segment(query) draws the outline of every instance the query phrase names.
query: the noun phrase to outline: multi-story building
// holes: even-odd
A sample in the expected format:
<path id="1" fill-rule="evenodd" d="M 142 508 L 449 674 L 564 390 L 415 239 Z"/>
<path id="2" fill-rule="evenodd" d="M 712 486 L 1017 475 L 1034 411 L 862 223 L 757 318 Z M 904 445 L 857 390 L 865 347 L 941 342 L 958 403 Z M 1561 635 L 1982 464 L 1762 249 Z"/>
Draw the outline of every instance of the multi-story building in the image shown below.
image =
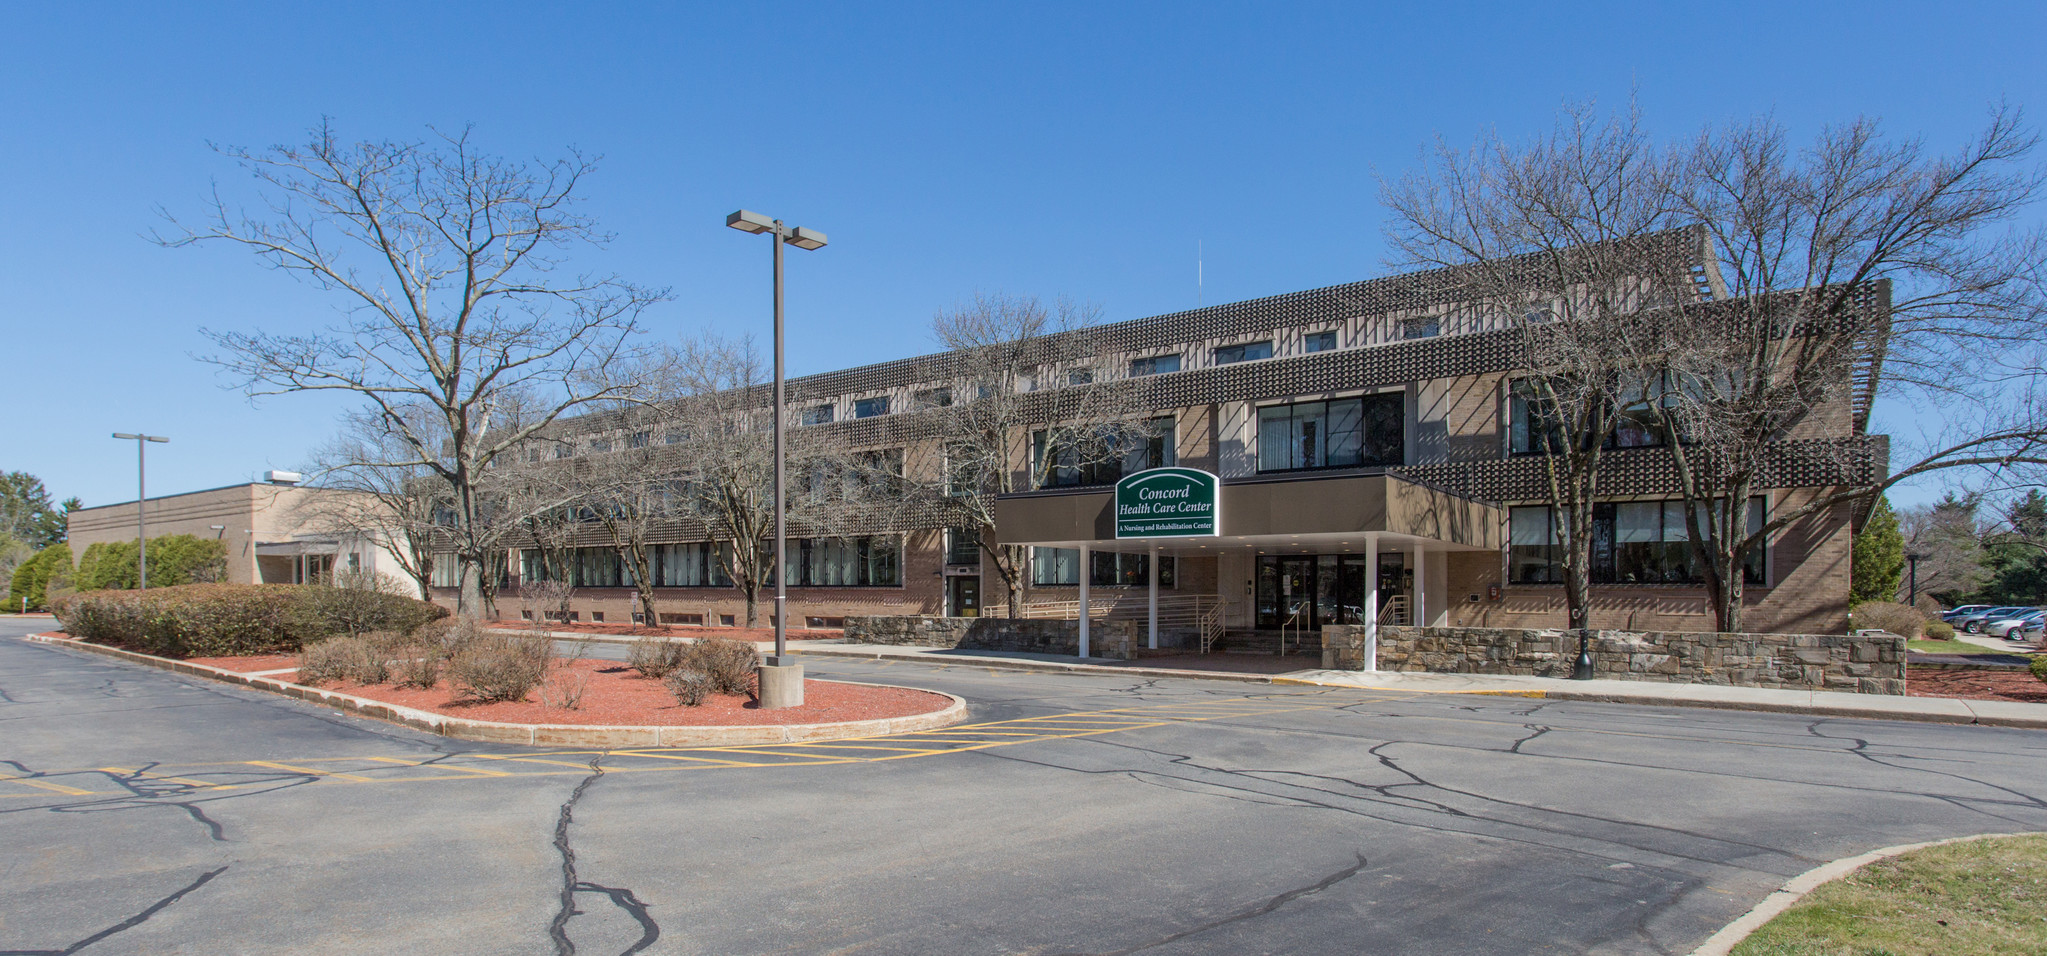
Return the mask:
<path id="1" fill-rule="evenodd" d="M 1054 369 L 1025 385 L 1052 403 L 1063 386 L 1124 380 L 1153 432 L 1129 458 L 1092 467 L 1038 467 L 1044 444 L 1020 428 L 1009 465 L 1034 480 L 997 502 L 997 539 L 1027 549 L 1022 601 L 1045 612 L 1078 599 L 1084 576 L 1094 602 L 1148 594 L 1155 554 L 1160 588 L 1180 604 L 1216 606 L 1229 629 L 1315 628 L 1357 621 L 1372 606 L 1402 623 L 1518 627 L 1564 626 L 1559 550 L 1551 541 L 1540 446 L 1514 384 L 1524 371 L 1522 318 L 1476 305 L 1439 272 L 1364 281 L 1094 327 L 1085 333 L 1093 348 L 1080 374 Z M 1003 613 L 1005 591 L 968 533 L 947 529 L 943 508 L 921 509 L 862 535 L 791 543 L 791 625 L 831 625 L 847 615 Z M 1602 504 L 1594 511 L 1592 626 L 1711 631 L 1714 621 L 1688 551 L 1671 458 L 1657 431 L 1623 424 L 1602 464 Z M 972 381 L 956 354 L 943 353 L 791 379 L 792 428 L 825 430 L 842 447 L 899 453 L 912 481 L 936 482 L 945 466 L 942 439 L 923 423 Z M 1777 532 L 1747 570 L 1745 622 L 1751 631 L 1822 633 L 1845 629 L 1854 508 L 1824 509 Z M 1857 385 L 1783 436 L 1786 453 L 1750 506 L 1757 518 L 1875 480 L 1887 463 L 1885 438 L 1866 434 L 1869 394 Z M 1194 468 L 1220 476 L 1220 525 L 1215 535 L 1144 542 L 1115 538 L 1111 486 L 1128 468 Z M 734 623 L 743 603 L 716 571 L 716 544 L 693 541 L 682 526 L 660 549 L 662 617 L 678 623 Z M 628 621 L 635 603 L 619 564 L 596 535 L 585 535 L 576 614 L 586 620 Z M 1701 300 L 1714 296 L 1710 265 L 1689 270 Z M 1803 445 L 1826 446 L 1827 455 L 1799 454 Z M 510 558 L 511 577 L 532 563 Z"/>

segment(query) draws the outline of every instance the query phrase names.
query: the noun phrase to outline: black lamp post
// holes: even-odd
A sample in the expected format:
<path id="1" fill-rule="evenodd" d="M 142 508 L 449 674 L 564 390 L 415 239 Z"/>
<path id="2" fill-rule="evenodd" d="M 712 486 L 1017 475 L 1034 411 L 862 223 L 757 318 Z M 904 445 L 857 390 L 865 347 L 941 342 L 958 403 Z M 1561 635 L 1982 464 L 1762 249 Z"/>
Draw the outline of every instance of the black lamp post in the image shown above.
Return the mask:
<path id="1" fill-rule="evenodd" d="M 1908 562 L 1909 576 L 1908 604 L 1915 606 L 1918 591 L 1916 570 L 1918 561 L 1924 556 L 1917 553 L 1907 553 L 1905 556 Z"/>
<path id="2" fill-rule="evenodd" d="M 1579 652 L 1572 671 L 1571 680 L 1589 680 L 1594 679 L 1594 661 L 1589 651 L 1590 628 L 1579 628 L 1580 641 Z"/>

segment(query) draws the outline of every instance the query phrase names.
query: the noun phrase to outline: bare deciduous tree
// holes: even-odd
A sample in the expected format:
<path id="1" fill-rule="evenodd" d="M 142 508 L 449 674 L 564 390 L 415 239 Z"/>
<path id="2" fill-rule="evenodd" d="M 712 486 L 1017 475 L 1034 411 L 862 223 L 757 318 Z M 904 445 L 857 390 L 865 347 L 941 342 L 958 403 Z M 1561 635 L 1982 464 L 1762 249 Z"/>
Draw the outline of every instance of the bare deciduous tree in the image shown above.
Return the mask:
<path id="1" fill-rule="evenodd" d="M 936 315 L 932 324 L 936 339 L 953 353 L 957 375 L 948 403 L 925 410 L 944 460 L 940 473 L 915 484 L 912 493 L 940 505 L 956 527 L 973 533 L 981 551 L 1003 582 L 1010 616 L 1020 615 L 1025 569 L 1024 548 L 996 543 L 995 496 L 1048 485 L 1056 469 L 1088 469 L 1123 461 L 1138 436 L 1149 435 L 1138 385 L 1115 369 L 1100 367 L 1103 345 L 1090 329 L 1099 322 L 1100 309 L 1061 300 L 1048 307 L 1036 297 L 978 293 L 972 301 Z"/>
<path id="2" fill-rule="evenodd" d="M 409 444 L 386 426 L 384 415 L 380 412 L 353 412 L 345 416 L 341 433 L 314 454 L 314 486 L 346 492 L 340 495 L 312 495 L 303 500 L 298 516 L 310 526 L 324 532 L 368 540 L 393 556 L 403 572 L 414 581 L 419 598 L 430 598 L 434 538 L 437 520 L 448 506 L 447 484 L 439 475 L 420 463 Z M 419 414 L 414 420 L 419 435 L 429 434 L 435 419 L 429 414 Z"/>
<path id="3" fill-rule="evenodd" d="M 483 521 L 485 470 L 528 437 L 564 415 L 623 396 L 632 384 L 591 374 L 638 354 L 639 315 L 663 295 L 612 277 L 561 272 L 570 249 L 601 245 L 609 238 L 575 209 L 576 191 L 594 164 L 578 154 L 546 165 L 509 161 L 478 152 L 466 130 L 425 142 L 342 142 L 324 121 L 303 146 L 220 149 L 257 180 L 260 212 L 244 212 L 216 190 L 204 222 L 190 227 L 173 218 L 165 246 L 222 241 L 251 251 L 268 264 L 339 297 L 349 318 L 322 333 L 205 332 L 221 351 L 206 359 L 236 377 L 251 395 L 335 391 L 364 396 L 411 455 L 387 465 L 428 469 L 446 483 L 454 522 L 447 530 L 460 566 L 459 613 L 477 615 L 486 609 L 486 571 L 492 547 Z M 529 403 L 514 427 L 503 422 L 508 392 Z M 433 428 L 422 432 L 415 411 L 432 411 Z"/>
<path id="4" fill-rule="evenodd" d="M 1670 205 L 1658 186 L 1664 169 L 1634 111 L 1604 119 L 1588 106 L 1568 110 L 1555 130 L 1524 146 L 1512 146 L 1493 132 L 1462 153 L 1440 142 L 1423 170 L 1382 185 L 1382 200 L 1393 214 L 1387 235 L 1402 265 L 1444 269 L 1467 308 L 1489 311 L 1517 330 L 1528 375 L 1512 385 L 1530 423 L 1521 452 L 1542 451 L 1552 531 L 1561 552 L 1567 619 L 1574 630 L 1588 627 L 1593 522 L 1601 462 L 1617 426 L 1617 395 L 1653 344 L 1639 317 L 1644 304 L 1685 289 L 1698 247 L 1670 234 Z"/>

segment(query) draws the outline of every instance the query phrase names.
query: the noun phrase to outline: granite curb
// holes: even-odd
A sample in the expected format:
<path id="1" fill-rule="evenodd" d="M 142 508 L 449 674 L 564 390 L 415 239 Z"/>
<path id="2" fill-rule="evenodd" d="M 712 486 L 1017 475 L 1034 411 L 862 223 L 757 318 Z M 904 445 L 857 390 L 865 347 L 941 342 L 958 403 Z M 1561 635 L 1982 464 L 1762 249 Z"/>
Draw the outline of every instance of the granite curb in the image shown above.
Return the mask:
<path id="1" fill-rule="evenodd" d="M 1791 879 L 1742 916 L 1716 933 L 1692 952 L 1689 956 L 1726 956 L 1747 937 L 1821 886 L 1845 876 L 1869 864 L 1924 848 L 1989 839 L 2036 836 L 2036 832 L 1982 834 L 1887 847 L 1820 865 Z"/>
<path id="2" fill-rule="evenodd" d="M 867 682 L 833 681 L 839 683 L 912 690 L 942 695 L 950 700 L 949 706 L 925 714 L 868 720 L 807 724 L 698 727 L 682 726 L 623 726 L 508 723 L 459 718 L 269 678 L 37 633 L 26 637 L 26 641 L 107 656 L 169 671 L 259 689 L 447 737 L 486 742 L 540 746 L 608 748 L 753 745 L 873 737 L 924 731 L 957 724 L 968 717 L 965 699 L 938 691 Z"/>

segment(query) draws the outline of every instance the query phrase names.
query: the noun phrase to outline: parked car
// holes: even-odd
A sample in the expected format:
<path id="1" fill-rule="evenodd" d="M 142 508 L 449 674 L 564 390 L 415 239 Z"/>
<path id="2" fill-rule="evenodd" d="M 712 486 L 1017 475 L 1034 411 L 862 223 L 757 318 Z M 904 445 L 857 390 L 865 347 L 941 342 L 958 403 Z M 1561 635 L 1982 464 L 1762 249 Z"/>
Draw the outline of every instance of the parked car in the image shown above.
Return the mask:
<path id="1" fill-rule="evenodd" d="M 2034 608 L 2023 606 L 2006 606 L 1984 609 L 1958 618 L 1950 622 L 1959 630 L 1974 634 L 1982 634 L 1985 623 L 1989 620 L 2006 618 L 2029 612 Z"/>
<path id="2" fill-rule="evenodd" d="M 1959 606 L 1942 613 L 1941 619 L 1952 625 L 1958 625 L 1959 619 L 1980 612 L 1994 610 L 1996 606 L 1973 604 Z"/>
<path id="3" fill-rule="evenodd" d="M 2008 618 L 1992 618 L 1985 622 L 1983 632 L 1988 636 L 2016 640 L 2025 640 L 2025 633 L 2034 628 L 2039 627 L 2043 619 L 2047 617 L 2047 613 L 2037 608 Z"/>

